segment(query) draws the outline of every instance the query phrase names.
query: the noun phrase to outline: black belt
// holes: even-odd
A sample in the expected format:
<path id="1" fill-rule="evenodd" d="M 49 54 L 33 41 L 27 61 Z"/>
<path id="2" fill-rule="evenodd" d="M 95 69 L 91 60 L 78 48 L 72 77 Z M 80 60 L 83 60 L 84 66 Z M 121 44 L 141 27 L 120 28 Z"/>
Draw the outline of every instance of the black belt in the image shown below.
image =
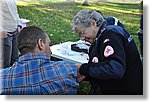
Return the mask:
<path id="1" fill-rule="evenodd" d="M 7 32 L 12 35 L 16 35 L 18 32 L 18 28 L 13 32 Z"/>

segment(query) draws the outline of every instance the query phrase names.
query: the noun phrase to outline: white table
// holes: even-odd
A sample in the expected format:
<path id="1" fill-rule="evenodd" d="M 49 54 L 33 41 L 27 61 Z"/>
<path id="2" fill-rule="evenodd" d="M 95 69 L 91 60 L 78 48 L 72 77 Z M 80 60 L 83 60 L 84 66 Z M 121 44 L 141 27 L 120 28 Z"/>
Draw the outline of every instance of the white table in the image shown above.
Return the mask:
<path id="1" fill-rule="evenodd" d="M 88 58 L 89 60 L 88 54 L 80 52 L 72 51 L 71 48 L 71 44 L 73 44 L 76 42 L 64 42 L 66 43 L 57 44 L 50 47 L 51 51 L 52 51 L 52 55 L 51 56 L 56 58 L 61 59 L 65 61 L 69 61 L 75 63 L 80 63 L 80 64 L 84 63 L 88 63 Z"/>

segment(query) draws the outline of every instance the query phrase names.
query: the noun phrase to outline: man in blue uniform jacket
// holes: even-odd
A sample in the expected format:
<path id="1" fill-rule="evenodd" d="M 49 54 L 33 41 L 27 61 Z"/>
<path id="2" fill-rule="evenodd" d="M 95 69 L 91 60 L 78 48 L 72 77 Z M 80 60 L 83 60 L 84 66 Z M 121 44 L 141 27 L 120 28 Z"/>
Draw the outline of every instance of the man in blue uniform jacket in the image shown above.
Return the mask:
<path id="1" fill-rule="evenodd" d="M 101 94 L 101 93 L 105 95 L 142 95 L 143 93 L 143 68 L 139 53 L 132 37 L 126 30 L 120 26 L 106 24 L 105 20 L 101 14 L 100 13 L 93 10 L 80 10 L 76 15 L 73 20 L 73 29 L 80 37 L 82 39 L 86 41 L 91 43 L 91 46 L 89 52 L 89 62 L 81 65 L 77 64 L 76 66 L 78 70 L 78 80 L 79 82 L 85 79 L 90 81 L 91 86 L 89 94 Z"/>

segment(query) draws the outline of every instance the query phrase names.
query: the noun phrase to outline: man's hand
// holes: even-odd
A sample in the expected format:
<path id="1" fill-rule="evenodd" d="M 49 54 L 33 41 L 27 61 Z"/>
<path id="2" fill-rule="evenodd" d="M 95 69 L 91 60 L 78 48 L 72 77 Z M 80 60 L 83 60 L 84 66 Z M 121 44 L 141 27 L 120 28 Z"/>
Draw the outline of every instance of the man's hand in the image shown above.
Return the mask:
<path id="1" fill-rule="evenodd" d="M 85 76 L 80 74 L 79 71 L 79 67 L 80 69 L 81 64 L 75 64 L 75 65 L 77 69 L 78 74 L 77 77 L 77 81 L 80 82 L 85 78 Z"/>
<path id="2" fill-rule="evenodd" d="M 23 29 L 21 25 L 18 25 L 18 32 L 19 32 Z"/>
<path id="3" fill-rule="evenodd" d="M 2 31 L 0 35 L 0 38 L 4 38 L 8 37 L 9 33 L 4 31 Z"/>

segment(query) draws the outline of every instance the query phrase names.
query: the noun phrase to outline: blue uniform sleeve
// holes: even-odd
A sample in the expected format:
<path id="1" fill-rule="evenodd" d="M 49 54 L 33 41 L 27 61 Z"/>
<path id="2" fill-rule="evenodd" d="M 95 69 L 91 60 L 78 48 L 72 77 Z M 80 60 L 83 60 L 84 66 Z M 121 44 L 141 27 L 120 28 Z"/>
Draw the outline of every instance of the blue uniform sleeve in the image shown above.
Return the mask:
<path id="1" fill-rule="evenodd" d="M 93 63 L 83 64 L 80 68 L 80 72 L 81 74 L 86 76 L 87 78 L 92 80 L 97 79 L 95 80 L 100 79 L 106 80 L 113 79 L 118 79 L 122 78 L 125 72 L 126 68 L 126 57 L 124 45 L 124 42 L 122 38 L 119 34 L 115 34 L 115 33 L 111 31 L 107 31 L 106 33 L 102 35 L 102 36 L 99 40 L 98 46 L 100 46 L 98 50 L 97 51 L 99 54 L 102 60 L 101 62 L 97 63 Z"/>
<path id="2" fill-rule="evenodd" d="M 114 25 L 122 27 L 124 30 L 125 28 L 125 27 L 123 23 L 118 19 L 114 17 L 110 16 L 108 17 L 105 18 L 105 19 L 107 23 L 107 25 Z"/>

